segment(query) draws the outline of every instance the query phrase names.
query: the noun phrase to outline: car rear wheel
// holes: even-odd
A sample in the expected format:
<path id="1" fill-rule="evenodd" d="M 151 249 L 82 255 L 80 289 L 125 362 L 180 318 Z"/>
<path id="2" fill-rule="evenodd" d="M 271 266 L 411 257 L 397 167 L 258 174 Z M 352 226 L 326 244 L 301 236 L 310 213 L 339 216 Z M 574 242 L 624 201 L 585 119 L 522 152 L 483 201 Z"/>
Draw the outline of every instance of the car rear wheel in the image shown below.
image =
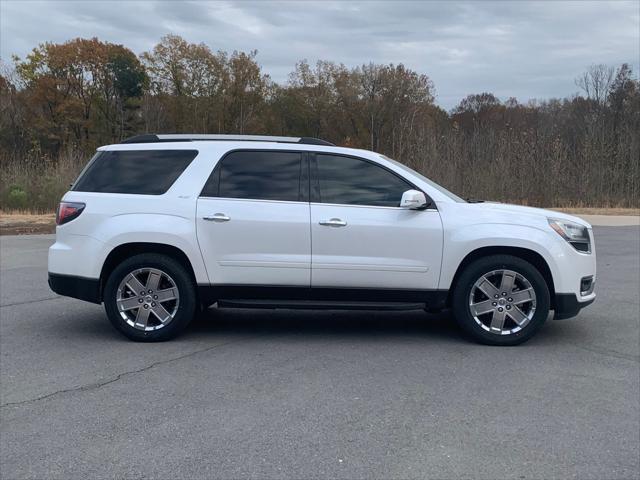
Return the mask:
<path id="1" fill-rule="evenodd" d="M 175 337 L 192 321 L 196 308 L 196 291 L 194 283 L 189 273 L 180 263 L 168 256 L 157 254 L 140 254 L 127 259 L 117 266 L 109 276 L 104 291 L 104 302 L 107 315 L 114 327 L 129 338 L 136 341 L 164 341 Z"/>
<path id="2" fill-rule="evenodd" d="M 465 332 L 481 343 L 492 345 L 515 345 L 525 342 L 540 329 L 548 317 L 550 308 L 550 296 L 548 287 L 542 275 L 532 264 L 520 258 L 508 255 L 495 255 L 478 259 L 467 266 L 460 276 L 454 289 L 452 300 L 454 317 Z"/>

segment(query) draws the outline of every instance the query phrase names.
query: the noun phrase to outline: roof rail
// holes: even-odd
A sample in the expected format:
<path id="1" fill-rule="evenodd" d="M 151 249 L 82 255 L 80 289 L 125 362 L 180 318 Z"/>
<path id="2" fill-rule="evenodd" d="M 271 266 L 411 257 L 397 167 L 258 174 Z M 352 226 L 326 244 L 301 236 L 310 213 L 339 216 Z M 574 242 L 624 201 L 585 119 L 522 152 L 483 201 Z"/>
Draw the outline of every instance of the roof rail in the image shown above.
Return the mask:
<path id="1" fill-rule="evenodd" d="M 263 142 L 292 143 L 313 145 L 336 146 L 327 141 L 311 137 L 297 137 L 275 136 L 253 135 L 215 134 L 144 134 L 127 138 L 119 143 L 125 144 L 148 143 L 171 142 L 208 141 L 246 141 Z"/>

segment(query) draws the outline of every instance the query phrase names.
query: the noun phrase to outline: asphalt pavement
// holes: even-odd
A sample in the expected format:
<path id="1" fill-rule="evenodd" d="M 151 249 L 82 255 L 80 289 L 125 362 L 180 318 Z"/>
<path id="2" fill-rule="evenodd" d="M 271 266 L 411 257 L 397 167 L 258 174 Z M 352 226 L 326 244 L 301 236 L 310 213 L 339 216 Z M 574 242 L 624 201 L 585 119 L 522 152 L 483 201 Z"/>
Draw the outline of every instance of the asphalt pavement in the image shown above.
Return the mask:
<path id="1" fill-rule="evenodd" d="M 107 321 L 102 307 L 54 295 L 46 284 L 46 254 L 54 236 L 0 236 L 0 477 L 4 479 L 33 478 L 478 478 L 543 478 L 628 479 L 640 477 L 640 258 L 640 228 L 636 226 L 595 227 L 598 262 L 597 301 L 573 320 L 549 321 L 534 339 L 522 346 L 507 348 L 480 346 L 463 339 L 447 314 L 431 315 L 420 312 L 342 312 L 211 310 L 176 341 L 158 344 L 132 343 L 117 333 Z"/>

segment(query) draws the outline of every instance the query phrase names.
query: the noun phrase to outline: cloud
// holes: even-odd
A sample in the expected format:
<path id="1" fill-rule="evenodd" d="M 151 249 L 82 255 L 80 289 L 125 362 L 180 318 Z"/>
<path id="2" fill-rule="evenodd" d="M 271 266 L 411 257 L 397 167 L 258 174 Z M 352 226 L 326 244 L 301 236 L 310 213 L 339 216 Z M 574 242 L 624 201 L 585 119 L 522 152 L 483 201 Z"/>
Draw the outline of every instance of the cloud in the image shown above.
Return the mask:
<path id="1" fill-rule="evenodd" d="M 285 82 L 296 61 L 305 58 L 312 63 L 320 59 L 336 61 L 351 67 L 370 62 L 401 63 L 431 77 L 435 84 L 438 104 L 450 109 L 466 94 L 489 91 L 504 99 L 513 96 L 525 101 L 530 98 L 564 97 L 576 91 L 574 80 L 588 65 L 595 63 L 614 65 L 629 62 L 637 73 L 640 66 L 640 5 L 637 1 L 597 2 L 586 1 L 550 2 L 499 1 L 439 2 L 396 2 L 188 1 L 21 1 L 3 0 L 0 4 L 0 56 L 8 62 L 11 54 L 25 55 L 37 44 L 47 41 L 61 42 L 76 37 L 94 37 L 126 45 L 137 53 L 151 49 L 161 36 L 170 33 L 180 34 L 191 42 L 204 42 L 215 50 L 259 50 L 258 60 L 275 81 Z"/>

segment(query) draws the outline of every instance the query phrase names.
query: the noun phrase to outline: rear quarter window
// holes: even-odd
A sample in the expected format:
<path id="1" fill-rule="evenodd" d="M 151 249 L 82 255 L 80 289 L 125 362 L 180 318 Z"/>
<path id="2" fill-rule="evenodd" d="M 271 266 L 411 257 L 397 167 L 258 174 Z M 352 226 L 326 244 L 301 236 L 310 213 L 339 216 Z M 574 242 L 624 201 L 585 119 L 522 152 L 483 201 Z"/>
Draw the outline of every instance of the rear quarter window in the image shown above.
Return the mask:
<path id="1" fill-rule="evenodd" d="M 71 190 L 85 192 L 159 195 L 166 192 L 198 154 L 197 150 L 133 150 L 131 151 L 102 151 L 97 153 L 88 166 L 75 183 Z"/>

